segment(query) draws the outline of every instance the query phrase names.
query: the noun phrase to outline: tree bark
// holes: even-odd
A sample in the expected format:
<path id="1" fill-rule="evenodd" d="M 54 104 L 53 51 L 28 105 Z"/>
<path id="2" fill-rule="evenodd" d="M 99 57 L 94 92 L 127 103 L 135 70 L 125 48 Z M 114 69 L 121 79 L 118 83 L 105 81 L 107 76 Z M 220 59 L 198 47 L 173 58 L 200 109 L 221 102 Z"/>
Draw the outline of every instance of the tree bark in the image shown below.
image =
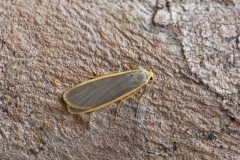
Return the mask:
<path id="1" fill-rule="evenodd" d="M 228 1 L 222 0 L 188 1 L 168 0 L 150 1 L 87 0 L 81 1 L 77 0 L 45 1 L 18 0 L 0 2 L 0 135 L 0 159 L 129 159 L 240 159 L 240 37 L 240 3 L 236 0 Z M 141 92 L 125 102 L 119 115 L 115 120 L 115 114 L 118 104 L 114 104 L 90 114 L 78 115 L 70 115 L 62 98 L 64 91 L 81 82 L 88 79 L 85 75 L 92 75 L 99 76 L 115 70 L 129 70 L 141 66 L 154 72 L 153 82 L 147 85 L 147 90 L 142 98 L 138 101 Z"/>

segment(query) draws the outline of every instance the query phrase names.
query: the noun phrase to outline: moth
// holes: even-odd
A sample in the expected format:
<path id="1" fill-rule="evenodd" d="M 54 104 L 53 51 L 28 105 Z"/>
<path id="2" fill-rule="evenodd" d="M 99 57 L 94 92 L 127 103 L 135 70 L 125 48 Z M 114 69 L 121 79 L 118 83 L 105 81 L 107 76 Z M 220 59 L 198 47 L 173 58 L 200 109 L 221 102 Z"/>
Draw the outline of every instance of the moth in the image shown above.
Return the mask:
<path id="1" fill-rule="evenodd" d="M 135 69 L 137 70 L 132 70 L 121 72 L 116 73 L 108 74 L 85 81 L 81 83 L 70 89 L 63 94 L 63 98 L 67 105 L 68 111 L 72 114 L 78 114 L 92 112 L 105 107 L 113 103 L 121 100 L 125 100 L 129 98 L 136 92 L 148 83 L 153 77 L 153 72 L 143 69 Z"/>

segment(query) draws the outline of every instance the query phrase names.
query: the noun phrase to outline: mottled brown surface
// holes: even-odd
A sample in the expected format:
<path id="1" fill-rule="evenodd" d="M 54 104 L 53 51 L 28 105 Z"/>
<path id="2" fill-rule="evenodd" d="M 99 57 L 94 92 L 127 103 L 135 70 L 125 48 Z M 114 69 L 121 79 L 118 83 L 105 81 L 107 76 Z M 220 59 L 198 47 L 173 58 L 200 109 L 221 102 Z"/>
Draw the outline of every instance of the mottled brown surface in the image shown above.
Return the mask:
<path id="1" fill-rule="evenodd" d="M 0 155 L 1 159 L 129 159 L 240 159 L 240 53 L 239 49 L 240 39 L 240 4 L 238 0 L 211 0 L 167 1 L 163 0 L 155 1 L 148 0 L 144 1 L 70 0 L 53 1 L 41 0 L 36 1 L 28 0 L 5 1 L 0 1 Z M 131 61 L 152 70 L 155 74 L 155 79 L 140 101 L 136 101 L 139 94 L 125 104 L 116 120 L 115 116 L 116 104 L 95 112 L 89 115 L 73 116 L 66 111 L 66 107 L 62 99 L 63 92 L 79 82 L 87 79 L 85 75 L 99 75 L 119 69 L 125 70 L 130 69 L 130 65 L 123 64 L 124 61 Z"/>

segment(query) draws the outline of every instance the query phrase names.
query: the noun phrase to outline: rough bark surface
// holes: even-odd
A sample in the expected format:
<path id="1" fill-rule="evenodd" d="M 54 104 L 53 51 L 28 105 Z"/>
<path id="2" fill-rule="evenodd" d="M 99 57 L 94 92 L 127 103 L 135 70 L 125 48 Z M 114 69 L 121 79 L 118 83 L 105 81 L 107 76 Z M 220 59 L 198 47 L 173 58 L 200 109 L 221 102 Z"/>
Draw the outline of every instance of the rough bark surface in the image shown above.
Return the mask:
<path id="1" fill-rule="evenodd" d="M 149 159 L 240 159 L 240 46 L 240 1 L 208 0 L 200 1 L 194 0 L 156 1 L 148 0 L 144 1 L 94 0 L 64 0 L 54 1 L 40 0 L 36 1 L 28 0 L 17 0 L 9 1 L 5 0 L 0 2 L 0 139 L 0 159 Z M 140 94 L 135 96 L 124 104 L 119 116 L 115 119 L 116 104 L 90 114 L 75 116 L 69 114 L 62 99 L 63 92 L 78 83 L 87 79 L 85 75 L 101 75 L 118 69 L 127 70 L 135 66 L 123 64 L 125 60 L 154 71 L 155 78 L 149 88 L 140 101 L 136 100 Z"/>

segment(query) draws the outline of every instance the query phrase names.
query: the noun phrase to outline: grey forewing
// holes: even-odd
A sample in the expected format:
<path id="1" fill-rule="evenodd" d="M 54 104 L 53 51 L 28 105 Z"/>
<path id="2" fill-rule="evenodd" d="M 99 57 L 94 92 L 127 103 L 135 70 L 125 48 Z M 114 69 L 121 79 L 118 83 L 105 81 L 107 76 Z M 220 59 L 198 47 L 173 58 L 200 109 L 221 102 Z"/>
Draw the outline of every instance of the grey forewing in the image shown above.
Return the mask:
<path id="1" fill-rule="evenodd" d="M 134 71 L 129 73 L 125 73 L 123 74 L 97 80 L 75 88 L 69 91 L 66 95 L 67 100 L 73 105 L 71 106 L 78 108 L 82 110 L 86 110 L 91 108 L 96 107 L 111 101 L 121 96 L 122 95 L 127 93 L 138 87 L 147 81 L 148 77 L 147 73 L 143 70 L 137 70 L 139 71 Z"/>

